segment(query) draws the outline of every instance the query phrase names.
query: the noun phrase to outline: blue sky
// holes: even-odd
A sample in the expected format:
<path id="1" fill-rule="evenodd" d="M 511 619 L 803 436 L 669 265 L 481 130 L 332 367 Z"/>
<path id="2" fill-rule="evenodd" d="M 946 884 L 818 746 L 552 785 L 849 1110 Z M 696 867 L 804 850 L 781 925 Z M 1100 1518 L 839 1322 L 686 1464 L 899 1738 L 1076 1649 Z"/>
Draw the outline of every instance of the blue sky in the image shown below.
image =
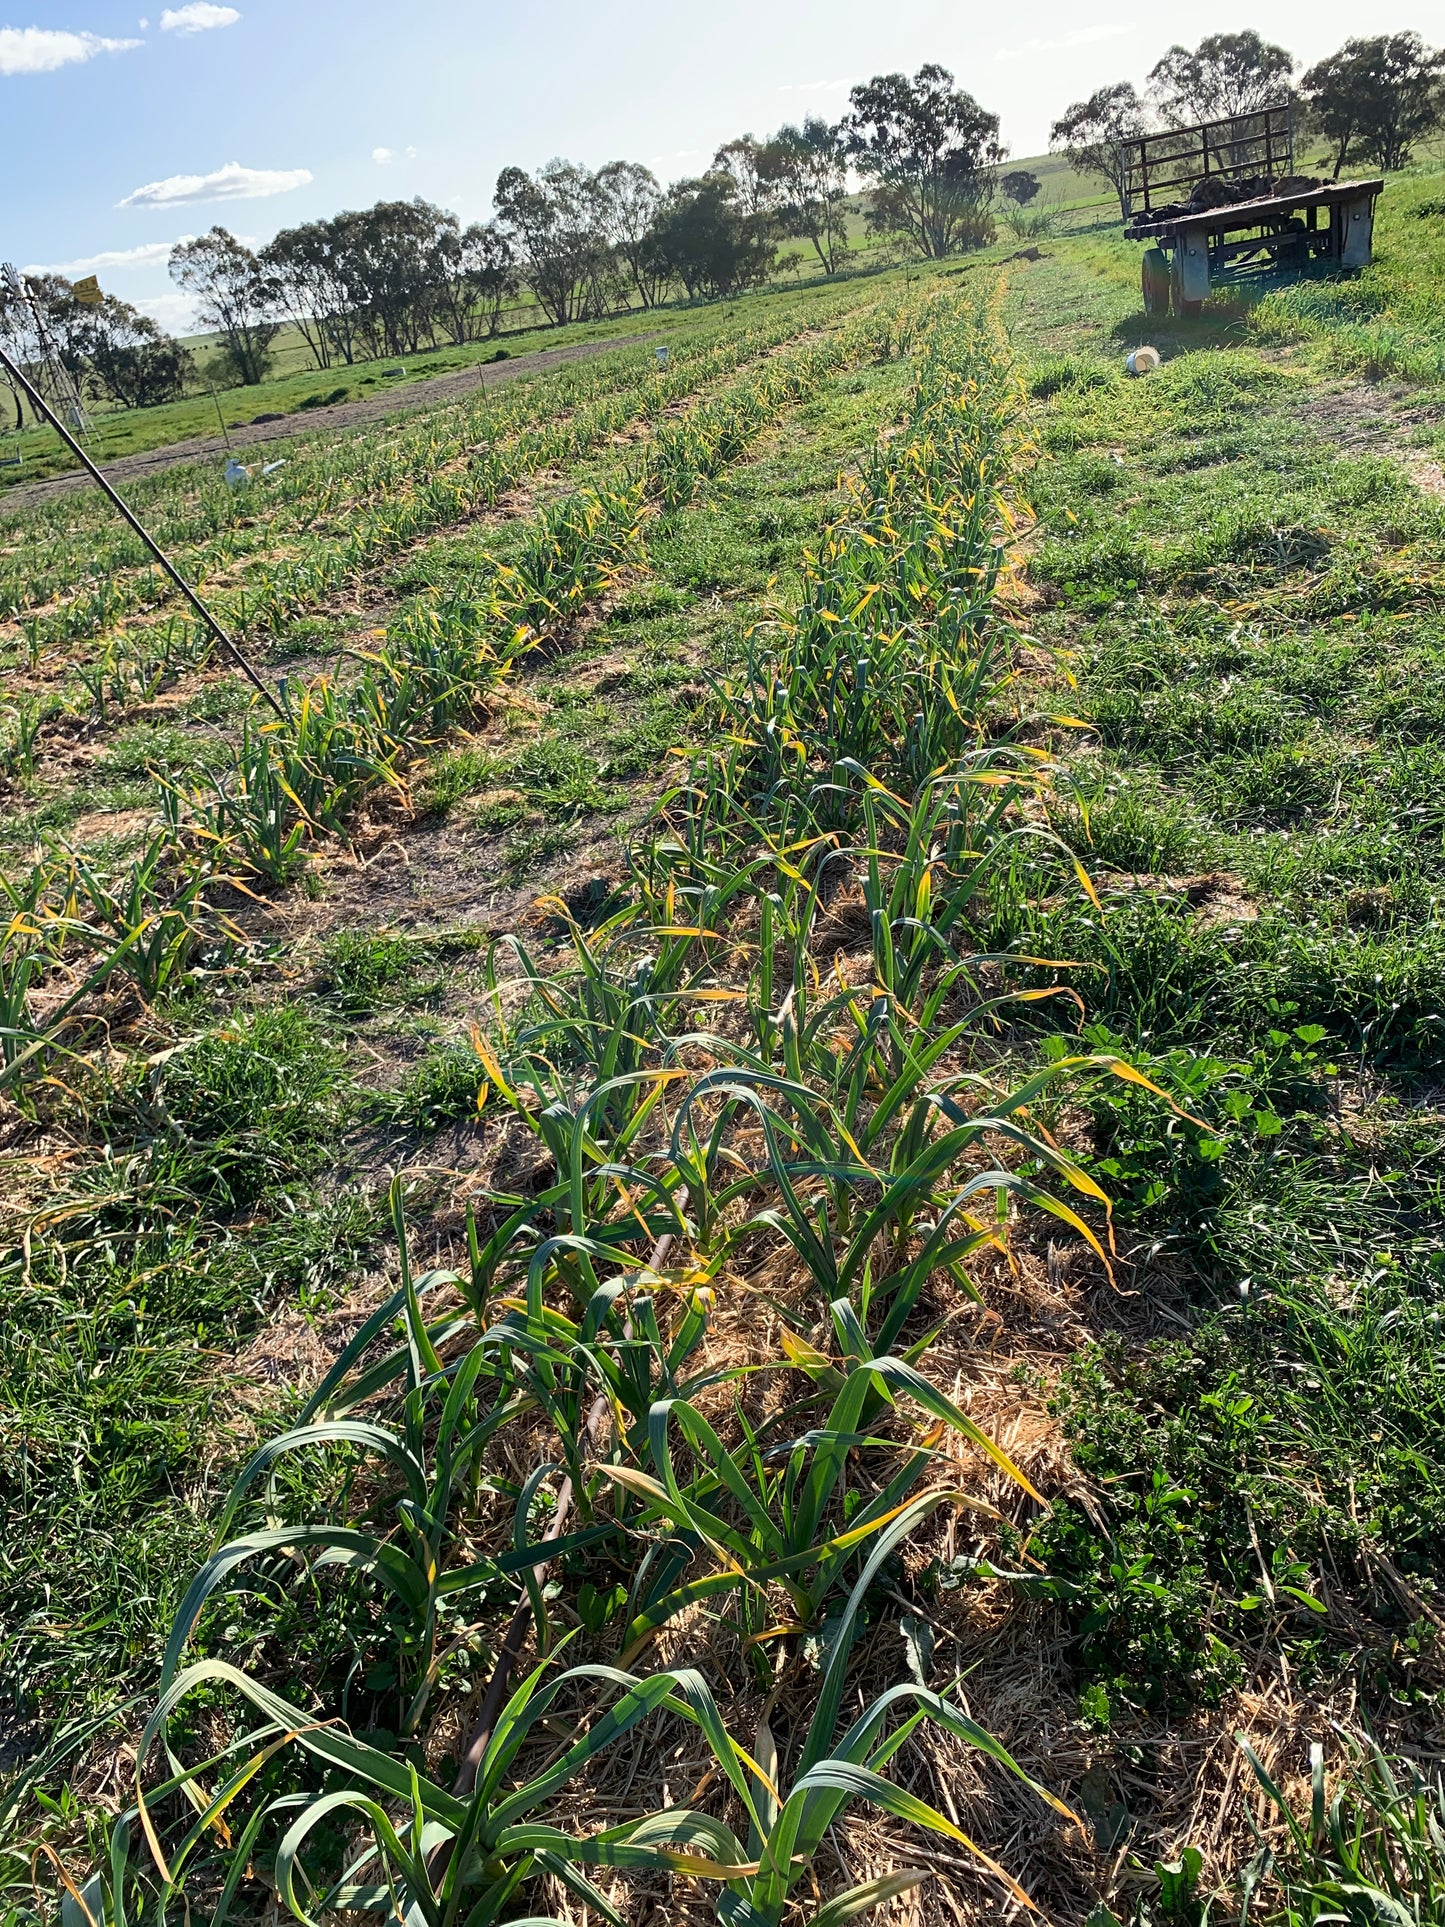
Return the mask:
<path id="1" fill-rule="evenodd" d="M 1194 0 L 1144 6 L 1129 0 L 1031 0 L 1027 6 L 937 4 L 922 0 L 730 0 L 722 6 L 665 0 L 554 0 L 546 6 L 415 0 L 407 8 L 375 0 L 184 0 L 149 11 L 126 0 L 35 0 L 21 11 L 0 0 L 0 258 L 99 274 L 103 286 L 181 327 L 188 312 L 165 274 L 168 245 L 219 222 L 257 243 L 287 224 L 379 198 L 420 193 L 471 219 L 486 217 L 497 172 L 508 163 L 534 168 L 558 153 L 596 167 L 611 158 L 643 159 L 665 180 L 698 170 L 722 140 L 816 112 L 837 116 L 853 80 L 937 59 L 995 113 L 1015 156 L 1042 150 L 1051 118 L 1102 81 L 1142 77 L 1169 42 L 1250 24 L 1312 61 L 1354 33 L 1413 27 L 1436 43 L 1445 38 L 1445 0 L 1377 17 L 1344 0 L 1265 0 L 1242 13 Z"/>

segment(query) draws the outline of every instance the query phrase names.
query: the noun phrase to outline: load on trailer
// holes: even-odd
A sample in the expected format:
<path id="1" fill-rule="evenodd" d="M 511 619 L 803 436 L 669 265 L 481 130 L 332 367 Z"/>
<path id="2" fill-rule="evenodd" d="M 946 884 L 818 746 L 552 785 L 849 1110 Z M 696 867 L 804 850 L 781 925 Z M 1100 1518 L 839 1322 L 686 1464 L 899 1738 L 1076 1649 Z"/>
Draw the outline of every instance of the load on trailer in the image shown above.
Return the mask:
<path id="1" fill-rule="evenodd" d="M 1339 272 L 1366 266 L 1372 258 L 1374 202 L 1385 186 L 1382 179 L 1330 182 L 1295 173 L 1292 112 L 1287 105 L 1121 142 L 1127 237 L 1153 243 L 1144 254 L 1141 273 L 1144 307 L 1147 314 L 1196 315 L 1210 290 L 1222 284 L 1273 277 L 1296 277 L 1317 269 Z"/>

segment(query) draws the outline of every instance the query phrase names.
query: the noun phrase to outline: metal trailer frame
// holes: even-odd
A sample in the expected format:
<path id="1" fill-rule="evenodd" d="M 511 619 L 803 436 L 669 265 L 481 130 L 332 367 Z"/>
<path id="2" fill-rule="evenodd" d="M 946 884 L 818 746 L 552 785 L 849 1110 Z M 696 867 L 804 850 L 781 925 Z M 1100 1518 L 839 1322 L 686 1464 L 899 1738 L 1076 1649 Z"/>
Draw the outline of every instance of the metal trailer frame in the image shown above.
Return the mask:
<path id="1" fill-rule="evenodd" d="M 1126 225 L 1151 219 L 1156 209 L 1178 212 L 1174 204 L 1205 179 L 1235 180 L 1253 175 L 1271 179 L 1294 173 L 1294 136 L 1292 108 L 1286 104 L 1192 126 L 1132 137 L 1119 143 L 1124 199 L 1128 209 Z"/>
<path id="2" fill-rule="evenodd" d="M 1293 175 L 1293 121 L 1288 105 L 1133 139 L 1119 143 L 1127 238 L 1150 242 L 1140 266 L 1145 313 L 1194 316 L 1214 287 L 1232 283 L 1296 277 L 1314 271 L 1344 273 L 1368 265 L 1372 257 L 1374 203 L 1384 187 L 1383 179 L 1356 180 L 1262 194 L 1252 200 L 1190 211 L 1186 203 L 1200 183 L 1211 180 L 1272 182 Z"/>

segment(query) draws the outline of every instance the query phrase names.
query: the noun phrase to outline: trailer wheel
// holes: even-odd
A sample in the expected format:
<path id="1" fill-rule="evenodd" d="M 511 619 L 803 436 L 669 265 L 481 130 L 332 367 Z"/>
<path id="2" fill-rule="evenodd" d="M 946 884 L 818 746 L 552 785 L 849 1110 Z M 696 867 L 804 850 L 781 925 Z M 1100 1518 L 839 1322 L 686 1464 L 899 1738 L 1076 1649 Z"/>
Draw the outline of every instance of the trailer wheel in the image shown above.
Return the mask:
<path id="1" fill-rule="evenodd" d="M 1170 302 L 1170 272 L 1168 258 L 1162 249 L 1150 248 L 1142 256 L 1141 273 L 1143 307 L 1146 315 L 1155 316 L 1168 314 Z"/>

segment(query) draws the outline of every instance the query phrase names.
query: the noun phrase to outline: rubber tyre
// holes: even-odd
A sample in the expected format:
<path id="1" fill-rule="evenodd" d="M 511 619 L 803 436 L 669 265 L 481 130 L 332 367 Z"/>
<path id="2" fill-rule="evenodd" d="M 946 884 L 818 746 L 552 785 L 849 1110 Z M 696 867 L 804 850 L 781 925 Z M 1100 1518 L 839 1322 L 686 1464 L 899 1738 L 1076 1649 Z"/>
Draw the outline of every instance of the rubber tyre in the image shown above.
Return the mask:
<path id="1" fill-rule="evenodd" d="M 1170 303 L 1170 272 L 1168 258 L 1162 249 L 1150 248 L 1143 255 L 1141 265 L 1141 285 L 1144 313 L 1150 316 L 1168 315 Z"/>

